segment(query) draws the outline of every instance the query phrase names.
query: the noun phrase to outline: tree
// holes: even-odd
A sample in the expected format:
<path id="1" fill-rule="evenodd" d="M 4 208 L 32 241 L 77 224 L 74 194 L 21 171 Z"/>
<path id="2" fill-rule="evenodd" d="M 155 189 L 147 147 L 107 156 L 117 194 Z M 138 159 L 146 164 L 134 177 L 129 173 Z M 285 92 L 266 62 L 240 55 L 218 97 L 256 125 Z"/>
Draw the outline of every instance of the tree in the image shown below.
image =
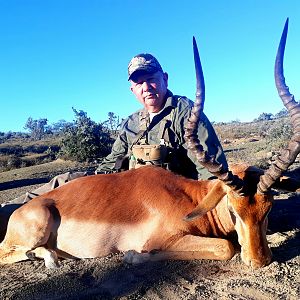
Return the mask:
<path id="1" fill-rule="evenodd" d="M 58 121 L 54 123 L 53 122 L 51 126 L 49 126 L 49 130 L 53 133 L 55 134 L 59 134 L 63 132 L 66 128 L 70 127 L 73 123 L 72 122 L 68 122 L 62 119 Z"/>
<path id="2" fill-rule="evenodd" d="M 272 113 L 262 113 L 262 115 L 261 113 L 257 119 L 254 119 L 254 121 L 263 121 L 272 120 L 274 117 Z"/>
<path id="3" fill-rule="evenodd" d="M 236 120 L 233 120 L 228 123 L 234 124 L 238 124 L 242 122 L 237 118 Z"/>
<path id="4" fill-rule="evenodd" d="M 33 117 L 29 117 L 26 122 L 24 128 L 24 129 L 28 129 L 30 132 L 31 137 L 36 140 L 39 140 L 44 136 L 45 132 L 45 127 L 47 124 L 48 120 L 46 118 L 42 118 L 35 120 L 31 118 Z"/>
<path id="5" fill-rule="evenodd" d="M 64 136 L 62 142 L 61 155 L 68 159 L 79 161 L 90 161 L 107 155 L 110 151 L 113 141 L 108 130 L 100 123 L 98 124 L 90 119 L 87 115 L 87 113 L 81 110 L 78 111 L 74 108 L 72 108 L 75 115 L 74 123 L 70 124 L 64 131 Z"/>
<path id="6" fill-rule="evenodd" d="M 280 118 L 287 117 L 289 114 L 287 109 L 285 108 L 281 109 L 277 114 L 275 114 L 274 118 Z"/>
<path id="7" fill-rule="evenodd" d="M 103 124 L 108 127 L 108 129 L 114 133 L 115 133 L 120 125 L 120 123 L 119 116 L 116 116 L 114 112 L 108 112 L 108 120 L 104 121 L 104 123 Z"/>

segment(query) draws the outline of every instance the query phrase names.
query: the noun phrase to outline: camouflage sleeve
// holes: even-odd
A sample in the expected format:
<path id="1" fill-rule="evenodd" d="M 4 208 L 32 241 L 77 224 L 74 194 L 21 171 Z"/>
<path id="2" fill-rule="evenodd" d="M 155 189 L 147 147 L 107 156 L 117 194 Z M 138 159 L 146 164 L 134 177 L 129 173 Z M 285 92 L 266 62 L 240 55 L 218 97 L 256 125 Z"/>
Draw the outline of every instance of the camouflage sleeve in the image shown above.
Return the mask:
<path id="1" fill-rule="evenodd" d="M 96 174 L 103 173 L 110 173 L 116 171 L 115 166 L 117 159 L 123 157 L 127 154 L 128 148 L 127 136 L 126 131 L 126 121 L 122 124 L 117 138 L 114 143 L 112 147 L 111 153 L 106 157 L 103 160 L 99 165 L 95 172 Z"/>
<path id="2" fill-rule="evenodd" d="M 229 166 L 227 164 L 226 158 L 219 140 L 212 125 L 204 113 L 202 113 L 201 119 L 199 123 L 198 130 L 198 135 L 200 142 L 205 152 L 206 150 L 209 156 L 214 156 L 217 162 L 224 165 L 225 167 Z M 191 106 L 189 107 L 184 107 L 179 110 L 177 118 L 177 129 L 181 137 L 182 145 L 186 150 L 187 148 L 184 138 L 184 125 L 187 121 L 190 114 Z M 198 173 L 198 179 L 207 179 L 213 175 L 206 170 L 197 160 L 194 154 L 188 149 L 187 155 L 196 166 Z"/>

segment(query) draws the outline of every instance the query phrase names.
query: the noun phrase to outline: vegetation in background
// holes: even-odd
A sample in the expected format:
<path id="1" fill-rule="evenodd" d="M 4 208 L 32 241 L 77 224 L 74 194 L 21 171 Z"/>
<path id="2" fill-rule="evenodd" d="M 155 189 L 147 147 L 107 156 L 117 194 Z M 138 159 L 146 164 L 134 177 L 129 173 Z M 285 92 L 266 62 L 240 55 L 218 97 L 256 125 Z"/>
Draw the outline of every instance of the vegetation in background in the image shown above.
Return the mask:
<path id="1" fill-rule="evenodd" d="M 101 123 L 96 123 L 88 117 L 85 111 L 73 109 L 76 118 L 73 122 L 69 122 L 62 120 L 52 124 L 47 124 L 47 119 L 39 119 L 35 120 L 29 116 L 24 127 L 28 130 L 28 133 L 22 132 L 0 132 L 0 171 L 4 171 L 12 169 L 30 166 L 51 161 L 60 158 L 81 162 L 88 161 L 100 160 L 109 153 L 117 132 L 119 125 L 119 118 L 112 111 L 108 115 L 108 120 Z"/>
<path id="2" fill-rule="evenodd" d="M 104 126 L 108 127 L 108 130 L 109 128 L 111 134 L 115 137 L 117 136 L 119 125 L 120 127 L 120 121 L 119 116 L 116 116 L 113 112 L 109 112 L 108 115 L 108 120 L 107 120 L 104 122 L 103 123 Z"/>
<path id="3" fill-rule="evenodd" d="M 110 151 L 113 141 L 110 135 L 108 128 L 104 126 L 104 124 L 93 122 L 87 115 L 87 113 L 81 110 L 79 111 L 73 108 L 75 115 L 75 119 L 74 123 L 66 128 L 64 132 L 60 154 L 64 158 L 81 162 L 84 161 L 90 161 L 106 156 Z"/>
<path id="4" fill-rule="evenodd" d="M 29 166 L 51 161 L 60 158 L 82 162 L 100 160 L 109 153 L 113 142 L 116 137 L 120 124 L 119 117 L 112 112 L 108 112 L 108 120 L 98 123 L 90 119 L 85 111 L 73 109 L 75 115 L 75 119 L 72 123 L 62 120 L 52 124 L 47 124 L 47 119 L 41 119 L 35 120 L 29 117 L 25 125 L 29 133 L 21 132 L 0 132 L 0 171 Z M 215 123 L 213 124 L 225 151 L 229 162 L 244 162 L 264 168 L 268 167 L 273 155 L 283 148 L 291 137 L 292 131 L 286 108 L 274 115 L 267 113 L 262 114 L 252 122 L 244 123 L 237 120 L 227 123 Z"/>
<path id="5" fill-rule="evenodd" d="M 278 154 L 281 149 L 286 146 L 292 135 L 292 128 L 288 117 L 283 116 L 274 118 L 271 120 L 265 120 L 246 123 L 236 122 L 214 124 L 214 127 L 219 137 L 225 151 L 227 159 L 231 162 L 246 162 L 252 165 L 265 169 L 268 167 L 271 162 L 273 157 Z"/>
<path id="6" fill-rule="evenodd" d="M 43 137 L 45 133 L 45 129 L 48 121 L 46 118 L 42 118 L 37 120 L 32 119 L 32 117 L 30 117 L 26 120 L 28 121 L 25 123 L 24 129 L 28 129 L 32 138 L 35 140 L 39 140 Z"/>

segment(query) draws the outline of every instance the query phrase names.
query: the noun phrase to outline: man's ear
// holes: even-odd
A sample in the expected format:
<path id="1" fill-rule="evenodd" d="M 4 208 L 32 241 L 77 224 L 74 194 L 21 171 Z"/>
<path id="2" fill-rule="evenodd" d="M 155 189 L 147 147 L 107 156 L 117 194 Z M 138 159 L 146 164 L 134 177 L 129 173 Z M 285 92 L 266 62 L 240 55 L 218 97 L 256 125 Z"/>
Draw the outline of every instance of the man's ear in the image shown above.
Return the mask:
<path id="1" fill-rule="evenodd" d="M 129 87 L 131 92 L 134 93 L 134 83 L 131 79 L 129 82 L 130 82 L 130 87 Z"/>
<path id="2" fill-rule="evenodd" d="M 163 73 L 163 77 L 166 87 L 168 87 L 168 74 L 169 73 L 165 72 Z"/>

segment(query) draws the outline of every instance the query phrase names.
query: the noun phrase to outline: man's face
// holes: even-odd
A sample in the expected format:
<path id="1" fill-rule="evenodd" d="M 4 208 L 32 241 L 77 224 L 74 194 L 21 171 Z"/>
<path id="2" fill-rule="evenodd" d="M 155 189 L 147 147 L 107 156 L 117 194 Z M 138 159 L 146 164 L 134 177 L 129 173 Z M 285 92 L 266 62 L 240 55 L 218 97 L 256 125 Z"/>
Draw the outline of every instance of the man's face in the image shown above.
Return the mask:
<path id="1" fill-rule="evenodd" d="M 140 73 L 133 77 L 131 81 L 131 85 L 130 89 L 136 97 L 143 105 L 149 112 L 159 112 L 163 108 L 165 100 L 165 96 L 167 92 L 168 80 L 168 74 L 159 71 L 154 73 Z"/>

